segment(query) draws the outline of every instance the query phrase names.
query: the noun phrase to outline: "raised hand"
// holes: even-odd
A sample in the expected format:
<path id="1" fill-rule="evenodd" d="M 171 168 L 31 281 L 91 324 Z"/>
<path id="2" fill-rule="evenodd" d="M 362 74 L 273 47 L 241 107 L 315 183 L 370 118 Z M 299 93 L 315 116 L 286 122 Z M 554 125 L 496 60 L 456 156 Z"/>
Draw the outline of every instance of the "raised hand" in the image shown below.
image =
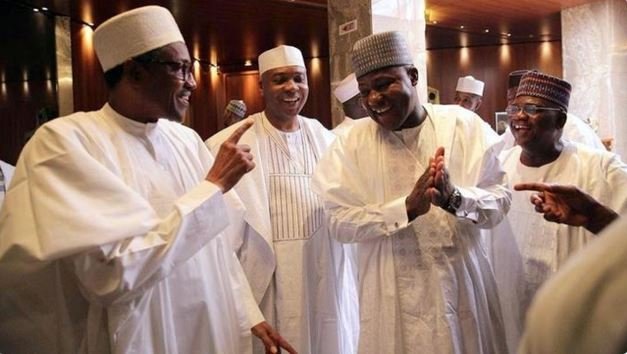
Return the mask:
<path id="1" fill-rule="evenodd" d="M 206 180 L 211 182 L 218 186 L 224 193 L 231 189 L 241 178 L 245 174 L 250 171 L 256 166 L 253 160 L 253 156 L 250 152 L 250 147 L 246 145 L 238 145 L 240 137 L 255 123 L 251 118 L 234 131 L 231 136 L 224 141 L 221 145 L 212 167 L 206 176 Z"/>
<path id="2" fill-rule="evenodd" d="M 429 166 L 419 178 L 415 184 L 414 187 L 406 199 L 405 202 L 408 218 L 410 222 L 419 216 L 427 213 L 430 208 L 430 197 L 427 191 L 433 183 L 433 178 L 430 172 Z"/>
<path id="3" fill-rule="evenodd" d="M 266 350 L 266 354 L 273 354 L 280 353 L 280 348 L 285 349 L 288 353 L 293 354 L 298 354 L 287 341 L 281 337 L 279 333 L 274 330 L 268 323 L 264 321 L 254 326 L 251 330 L 254 335 L 260 339 L 261 339 L 264 344 Z"/>
<path id="4" fill-rule="evenodd" d="M 446 207 L 451 194 L 455 188 L 450 181 L 448 171 L 446 168 L 444 156 L 445 151 L 443 147 L 438 147 L 433 158 L 430 159 L 430 172 L 433 177 L 433 185 L 428 190 L 431 201 L 434 205 L 441 207 Z"/>
<path id="5" fill-rule="evenodd" d="M 575 226 L 582 226 L 594 233 L 598 233 L 606 226 L 618 217 L 617 213 L 598 202 L 592 197 L 574 186 L 537 183 L 523 183 L 514 185 L 514 189 L 518 191 L 527 190 L 539 192 L 531 195 L 530 201 L 535 207 L 535 211 L 542 214 L 547 221 Z"/>

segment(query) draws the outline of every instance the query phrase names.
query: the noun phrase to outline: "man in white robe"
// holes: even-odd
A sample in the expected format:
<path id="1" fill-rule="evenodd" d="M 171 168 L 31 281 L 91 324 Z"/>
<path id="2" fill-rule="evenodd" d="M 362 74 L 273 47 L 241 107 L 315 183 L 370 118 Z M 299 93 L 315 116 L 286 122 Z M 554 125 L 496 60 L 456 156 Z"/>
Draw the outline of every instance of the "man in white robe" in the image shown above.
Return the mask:
<path id="1" fill-rule="evenodd" d="M 508 107 L 510 114 L 510 128 L 516 138 L 517 146 L 501 153 L 500 157 L 512 185 L 527 182 L 536 182 L 572 185 L 591 195 L 594 199 L 620 213 L 627 208 L 627 166 L 616 155 L 600 149 L 594 149 L 562 139 L 571 85 L 560 79 L 537 72 L 528 72 L 521 79 L 514 103 Z M 513 192 L 511 209 L 505 220 L 494 229 L 490 247 L 490 252 L 499 290 L 509 347 L 517 348 L 524 322 L 524 316 L 538 288 L 563 265 L 566 260 L 594 237 L 593 233 L 583 227 L 564 225 L 548 222 L 534 211 L 534 206 L 529 203 L 530 192 Z"/>
<path id="2" fill-rule="evenodd" d="M 336 135 L 347 134 L 355 121 L 356 120 L 368 117 L 368 114 L 361 104 L 357 81 L 354 73 L 351 73 L 340 82 L 333 92 L 335 97 L 342 103 L 342 108 L 346 118 L 337 126 L 332 130 Z"/>
<path id="3" fill-rule="evenodd" d="M 294 47 L 281 45 L 262 53 L 258 58 L 262 93 L 265 104 L 265 110 L 248 117 L 254 121 L 254 126 L 242 136 L 241 141 L 251 147 L 251 151 L 258 160 L 258 167 L 242 179 L 235 189 L 246 207 L 245 223 L 233 235 L 234 246 L 265 318 L 302 354 L 329 353 L 351 353 L 351 335 L 342 333 L 339 295 L 343 265 L 343 251 L 341 245 L 330 237 L 324 219 L 322 203 L 310 189 L 310 179 L 318 159 L 335 137 L 316 120 L 299 115 L 308 96 L 307 75 L 301 51 Z M 219 145 L 240 125 L 236 124 L 216 134 L 206 142 L 212 151 L 217 151 Z M 259 347 L 254 352 L 261 352 Z"/>
<path id="4" fill-rule="evenodd" d="M 364 105 L 372 119 L 358 121 L 347 136 L 339 136 L 320 161 L 314 175 L 313 188 L 323 199 L 329 216 L 332 235 L 342 242 L 357 244 L 358 252 L 360 311 L 359 353 L 506 353 L 496 288 L 487 258 L 479 244 L 479 227 L 489 227 L 499 222 L 509 207 L 509 194 L 494 149 L 498 136 L 477 115 L 458 106 L 420 105 L 415 87 L 419 79 L 406 42 L 399 32 L 382 32 L 360 39 L 353 47 L 352 61 Z"/>
<path id="5" fill-rule="evenodd" d="M 159 6 L 147 6 L 123 13 L 106 21 L 94 32 L 94 45 L 110 90 L 108 102 L 98 111 L 76 113 L 53 121 L 39 128 L 22 152 L 0 219 L 0 353 L 243 353 L 249 345 L 251 327 L 270 347 L 285 344 L 263 319 L 235 255 L 221 232 L 228 226 L 227 204 L 223 196 L 254 164 L 248 148 L 237 145 L 237 140 L 251 124 L 241 126 L 222 147 L 214 162 L 208 150 L 196 133 L 180 124 L 196 84 L 191 72 L 192 62 L 180 31 L 169 11 Z"/>

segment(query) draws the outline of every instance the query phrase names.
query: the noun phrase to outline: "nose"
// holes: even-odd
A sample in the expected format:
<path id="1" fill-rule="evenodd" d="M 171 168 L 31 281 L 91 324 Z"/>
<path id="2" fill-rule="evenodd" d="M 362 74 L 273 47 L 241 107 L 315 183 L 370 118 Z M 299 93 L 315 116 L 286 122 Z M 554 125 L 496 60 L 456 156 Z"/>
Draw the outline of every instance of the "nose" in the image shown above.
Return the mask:
<path id="1" fill-rule="evenodd" d="M 293 79 L 289 79 L 291 80 L 287 80 L 284 87 L 286 91 L 295 91 L 299 88 L 298 87 L 296 83 Z"/>
<path id="2" fill-rule="evenodd" d="M 190 74 L 188 76 L 185 80 L 184 84 L 185 88 L 189 89 L 190 91 L 194 91 L 197 87 L 197 83 L 194 77 L 193 73 L 190 72 Z"/>

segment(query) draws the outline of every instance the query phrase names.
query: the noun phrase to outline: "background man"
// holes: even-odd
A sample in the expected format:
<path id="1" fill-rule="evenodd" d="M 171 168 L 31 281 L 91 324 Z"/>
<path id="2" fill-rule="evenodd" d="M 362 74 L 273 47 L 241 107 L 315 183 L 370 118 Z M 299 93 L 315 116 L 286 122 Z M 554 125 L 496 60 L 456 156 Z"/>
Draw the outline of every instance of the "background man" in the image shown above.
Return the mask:
<path id="1" fill-rule="evenodd" d="M 366 110 L 362 106 L 355 74 L 351 73 L 341 81 L 333 92 L 336 98 L 342 103 L 342 107 L 345 114 L 344 120 L 332 130 L 336 134 L 346 134 L 356 119 L 368 117 Z"/>
<path id="2" fill-rule="evenodd" d="M 108 20 L 95 30 L 93 42 L 110 90 L 108 101 L 99 111 L 77 113 L 51 121 L 38 129 L 21 154 L 0 218 L 0 351 L 10 353 L 109 353 L 240 353 L 245 351 L 251 327 L 270 347 L 289 346 L 263 321 L 236 257 L 221 233 L 228 225 L 224 193 L 231 189 L 243 175 L 255 166 L 248 148 L 237 144 L 238 139 L 252 123 L 244 123 L 224 143 L 214 161 L 197 134 L 179 123 L 187 110 L 191 93 L 196 87 L 189 53 L 176 23 L 169 11 L 159 6 L 147 6 L 123 13 Z"/>
<path id="3" fill-rule="evenodd" d="M 511 184 L 534 182 L 566 184 L 574 185 L 602 204 L 620 213 L 627 208 L 627 166 L 616 155 L 600 149 L 594 149 L 564 140 L 562 135 L 567 118 L 567 112 L 571 87 L 569 83 L 558 78 L 534 71 L 530 71 L 523 75 L 513 104 L 508 107 L 510 118 L 510 129 L 515 137 L 517 146 L 501 153 L 500 157 Z M 568 258 L 592 239 L 596 228 L 592 227 L 590 231 L 583 227 L 564 225 L 545 221 L 542 216 L 534 211 L 534 206 L 529 203 L 530 191 L 513 193 L 511 209 L 505 220 L 493 230 L 494 236 L 490 238 L 491 246 L 491 256 L 498 285 L 510 348 L 516 348 L 523 326 L 525 313 L 540 285 L 561 267 Z"/>
<path id="4" fill-rule="evenodd" d="M 476 79 L 472 76 L 465 76 L 458 79 L 454 101 L 458 105 L 474 112 L 478 110 L 482 102 L 482 98 L 484 89 L 484 82 Z"/>
<path id="5" fill-rule="evenodd" d="M 235 189 L 247 208 L 244 225 L 234 232 L 233 241 L 256 298 L 266 318 L 302 353 L 350 353 L 346 346 L 349 335 L 342 335 L 339 311 L 339 288 L 343 257 L 342 246 L 330 238 L 324 219 L 322 203 L 310 190 L 310 178 L 319 157 L 335 137 L 317 121 L 299 115 L 308 97 L 307 73 L 301 51 L 294 47 L 282 45 L 262 53 L 258 58 L 261 90 L 265 105 L 264 111 L 252 115 L 253 127 L 243 135 L 241 141 L 251 147 L 251 151 L 259 161 L 259 167 L 241 181 Z M 212 151 L 217 151 L 219 145 L 243 123 L 239 123 L 215 135 L 206 142 Z"/>
<path id="6" fill-rule="evenodd" d="M 509 193 L 503 184 L 505 175 L 499 165 L 493 145 L 498 139 L 496 133 L 474 113 L 455 105 L 421 105 L 415 87 L 418 82 L 418 70 L 413 66 L 408 44 L 399 32 L 382 32 L 360 39 L 353 47 L 352 61 L 363 103 L 372 119 L 357 121 L 348 135 L 338 137 L 336 142 L 323 156 L 314 175 L 313 188 L 323 199 L 329 216 L 332 235 L 342 242 L 358 243 L 360 314 L 359 353 L 439 353 L 506 353 L 496 289 L 488 261 L 480 245 L 479 228 L 492 226 L 500 221 L 509 206 Z"/>
<path id="7" fill-rule="evenodd" d="M 245 102 L 241 100 L 230 100 L 226 107 L 224 112 L 223 117 L 224 126 L 227 127 L 242 120 L 246 115 L 247 108 Z"/>

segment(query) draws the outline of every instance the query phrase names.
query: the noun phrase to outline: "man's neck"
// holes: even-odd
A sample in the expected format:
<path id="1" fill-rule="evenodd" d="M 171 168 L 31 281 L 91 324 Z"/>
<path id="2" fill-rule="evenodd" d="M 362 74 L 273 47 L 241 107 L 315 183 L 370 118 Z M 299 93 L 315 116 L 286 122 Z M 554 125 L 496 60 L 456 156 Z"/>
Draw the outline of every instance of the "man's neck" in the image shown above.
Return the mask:
<path id="1" fill-rule="evenodd" d="M 142 100 L 136 100 L 128 97 L 132 97 L 129 92 L 123 92 L 120 90 L 115 90 L 109 94 L 108 103 L 115 112 L 129 119 L 142 123 L 153 123 L 158 121 L 159 117 L 151 117 L 143 112 L 141 112 L 142 105 L 136 103 Z"/>
<path id="2" fill-rule="evenodd" d="M 536 149 L 525 149 L 523 146 L 520 158 L 520 162 L 524 165 L 530 167 L 540 167 L 544 165 L 548 164 L 557 160 L 564 148 L 563 143 L 559 140 L 552 145 Z"/>
<path id="3" fill-rule="evenodd" d="M 292 132 L 296 131 L 300 129 L 300 125 L 297 114 L 296 116 L 282 118 L 277 118 L 267 111 L 263 111 L 266 117 L 273 127 L 280 131 L 285 132 Z"/>

